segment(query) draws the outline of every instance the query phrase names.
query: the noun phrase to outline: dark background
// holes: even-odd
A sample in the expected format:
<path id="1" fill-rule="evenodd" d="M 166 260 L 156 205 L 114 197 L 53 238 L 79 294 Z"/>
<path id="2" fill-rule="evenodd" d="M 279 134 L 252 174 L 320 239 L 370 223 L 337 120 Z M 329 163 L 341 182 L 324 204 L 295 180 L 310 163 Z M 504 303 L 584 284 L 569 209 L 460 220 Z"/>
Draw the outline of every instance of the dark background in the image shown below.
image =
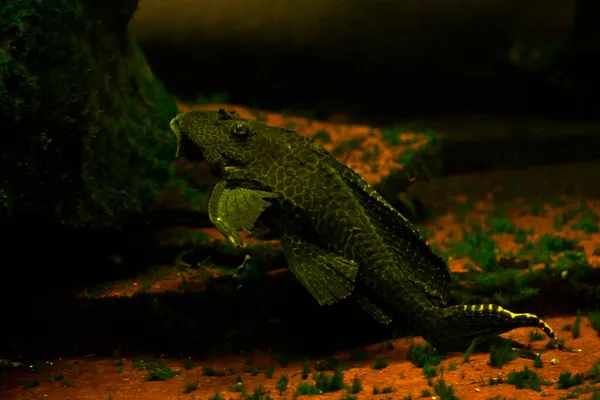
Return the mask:
<path id="1" fill-rule="evenodd" d="M 174 1 L 143 0 L 132 24 L 151 65 L 168 90 L 181 98 L 192 99 L 201 93 L 229 92 L 231 102 L 269 109 L 309 110 L 318 117 L 327 118 L 336 114 L 350 115 L 353 121 L 388 124 L 406 120 L 477 115 L 518 118 L 542 118 L 567 121 L 587 121 L 600 119 L 598 94 L 600 63 L 600 5 L 592 0 L 523 1 L 429 0 L 418 1 L 352 0 L 232 0 Z"/>

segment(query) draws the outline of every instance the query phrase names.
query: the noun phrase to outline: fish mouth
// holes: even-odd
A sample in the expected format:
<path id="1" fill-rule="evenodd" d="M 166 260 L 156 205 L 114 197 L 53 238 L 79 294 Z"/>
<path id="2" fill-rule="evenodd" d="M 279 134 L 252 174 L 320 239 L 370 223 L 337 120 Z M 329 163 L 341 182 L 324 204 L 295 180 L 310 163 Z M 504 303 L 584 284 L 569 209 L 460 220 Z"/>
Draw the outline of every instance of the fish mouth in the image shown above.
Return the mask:
<path id="1" fill-rule="evenodd" d="M 170 122 L 170 128 L 174 135 L 176 136 L 177 140 L 175 157 L 180 157 L 182 145 L 184 146 L 184 155 L 188 161 L 201 162 L 205 160 L 202 148 L 199 144 L 193 141 L 190 142 L 188 134 L 182 127 L 184 124 L 184 117 L 186 113 L 178 113 Z"/>
<path id="2" fill-rule="evenodd" d="M 180 152 L 182 138 L 182 134 L 180 126 L 180 121 L 179 119 L 182 114 L 177 114 L 170 122 L 170 126 L 171 130 L 175 135 L 177 139 L 177 144 L 175 157 L 178 157 Z"/>

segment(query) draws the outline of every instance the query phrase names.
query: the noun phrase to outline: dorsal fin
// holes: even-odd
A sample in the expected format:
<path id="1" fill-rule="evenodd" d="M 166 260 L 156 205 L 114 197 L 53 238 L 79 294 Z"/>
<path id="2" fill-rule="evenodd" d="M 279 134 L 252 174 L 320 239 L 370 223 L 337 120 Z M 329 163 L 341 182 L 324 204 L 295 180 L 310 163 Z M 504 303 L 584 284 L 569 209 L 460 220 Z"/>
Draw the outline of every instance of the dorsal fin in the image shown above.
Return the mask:
<path id="1" fill-rule="evenodd" d="M 335 160 L 338 165 L 336 167 L 347 184 L 357 193 L 366 212 L 398 256 L 402 259 L 404 265 L 413 273 L 408 276 L 415 276 L 415 283 L 423 285 L 428 294 L 438 299 L 438 303 L 443 304 L 448 300 L 449 286 L 451 279 L 448 267 L 444 260 L 432 251 L 426 240 L 406 217 L 396 210 L 376 191 L 363 180 L 356 172 Z"/>

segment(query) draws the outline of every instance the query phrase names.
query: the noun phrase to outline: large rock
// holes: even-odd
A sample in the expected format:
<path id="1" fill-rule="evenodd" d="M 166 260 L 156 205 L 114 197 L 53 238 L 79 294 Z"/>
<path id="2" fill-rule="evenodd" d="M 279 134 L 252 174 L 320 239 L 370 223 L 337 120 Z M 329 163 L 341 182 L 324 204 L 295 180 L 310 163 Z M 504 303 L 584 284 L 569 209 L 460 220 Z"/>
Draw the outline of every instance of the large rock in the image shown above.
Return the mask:
<path id="1" fill-rule="evenodd" d="M 0 159 L 0 218 L 41 218 L 71 226 L 116 226 L 127 220 L 144 214 L 169 176 L 175 148 L 174 140 L 168 128 L 169 119 L 177 112 L 174 100 L 154 77 L 143 55 L 126 28 L 137 6 L 137 0 L 113 1 L 54 0 L 6 2 L 0 5 Z"/>

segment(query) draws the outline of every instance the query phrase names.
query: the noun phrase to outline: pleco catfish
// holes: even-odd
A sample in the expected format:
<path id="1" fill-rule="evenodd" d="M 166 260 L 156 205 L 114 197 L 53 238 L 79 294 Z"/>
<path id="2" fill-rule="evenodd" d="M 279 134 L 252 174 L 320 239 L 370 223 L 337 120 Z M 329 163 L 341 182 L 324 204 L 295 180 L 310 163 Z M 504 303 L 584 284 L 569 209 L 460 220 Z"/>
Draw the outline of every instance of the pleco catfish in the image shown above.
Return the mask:
<path id="1" fill-rule="evenodd" d="M 221 109 L 217 111 L 191 111 L 177 115 L 171 122 L 171 128 L 178 138 L 178 150 L 193 161 L 205 159 L 214 175 L 222 179 L 215 187 L 209 203 L 209 217 L 218 230 L 234 245 L 243 246 L 239 230 L 251 231 L 257 221 L 278 235 L 290 270 L 321 305 L 327 305 L 352 295 L 373 318 L 382 323 L 410 323 L 418 334 L 442 350 L 472 349 L 478 343 L 518 327 L 538 327 L 557 342 L 554 331 L 543 320 L 532 314 L 511 312 L 497 305 L 449 305 L 450 274 L 446 263 L 434 253 L 413 225 L 352 170 L 339 162 L 311 139 L 290 130 L 269 126 Z"/>

